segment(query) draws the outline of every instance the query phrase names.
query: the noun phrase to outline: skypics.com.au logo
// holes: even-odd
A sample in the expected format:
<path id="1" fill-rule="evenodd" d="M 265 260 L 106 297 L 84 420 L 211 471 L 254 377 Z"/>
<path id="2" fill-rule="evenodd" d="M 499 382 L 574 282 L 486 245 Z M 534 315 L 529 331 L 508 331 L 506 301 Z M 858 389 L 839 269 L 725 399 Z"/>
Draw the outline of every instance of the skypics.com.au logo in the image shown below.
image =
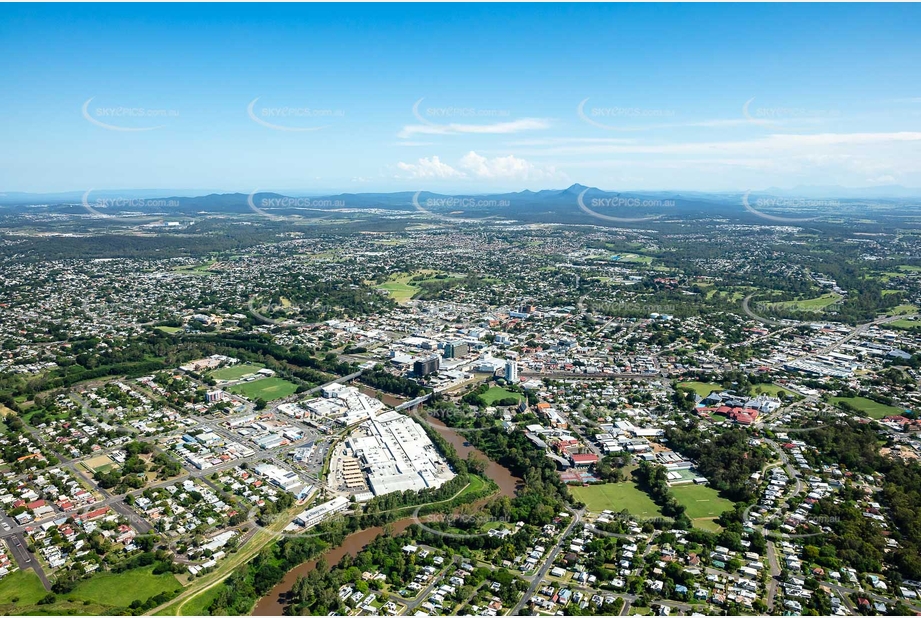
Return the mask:
<path id="1" fill-rule="evenodd" d="M 842 204 L 836 200 L 827 200 L 800 198 L 788 198 L 766 197 L 757 198 L 752 205 L 750 196 L 753 191 L 749 190 L 742 197 L 742 205 L 746 211 L 771 222 L 795 224 L 814 221 L 822 217 L 839 212 Z M 786 212 L 816 212 L 815 216 L 803 217 L 791 216 L 776 214 L 770 214 L 764 210 L 770 210 Z"/>
<path id="2" fill-rule="evenodd" d="M 841 117 L 839 111 L 832 109 L 810 109 L 802 107 L 777 106 L 769 107 L 759 106 L 752 109 L 752 104 L 757 97 L 752 97 L 745 102 L 742 107 L 742 114 L 744 118 L 753 124 L 764 126 L 774 126 L 796 122 L 805 123 L 813 123 Z"/>
<path id="3" fill-rule="evenodd" d="M 495 517 L 486 512 L 472 513 L 436 513 L 420 516 L 421 505 L 415 509 L 412 516 L 414 524 L 431 534 L 452 539 L 461 539 L 494 536 L 496 532 L 482 531 L 486 525 L 494 527 L 509 529 L 510 522 L 508 518 L 502 517 Z M 437 525 L 448 528 L 447 530 L 433 527 Z"/>
<path id="4" fill-rule="evenodd" d="M 420 107 L 424 97 L 415 102 L 412 109 L 415 118 L 424 124 L 433 124 L 431 118 L 461 119 L 482 118 L 507 118 L 511 116 L 509 110 L 487 109 L 472 107 L 457 107 L 453 106 L 441 107 L 428 106 L 423 109 Z"/>
<path id="5" fill-rule="evenodd" d="M 601 220 L 617 223 L 634 223 L 652 221 L 660 218 L 664 215 L 659 214 L 634 217 L 624 217 L 605 214 L 597 211 L 596 208 L 617 208 L 623 210 L 630 210 L 635 212 L 644 209 L 674 207 L 677 203 L 673 200 L 645 199 L 636 197 L 620 197 L 622 196 L 594 198 L 590 200 L 591 208 L 585 202 L 585 195 L 592 189 L 585 189 L 578 195 L 577 200 L 578 207 L 584 212 Z"/>
<path id="6" fill-rule="evenodd" d="M 407 139 L 423 136 L 475 134 L 506 134 L 524 130 L 535 130 L 549 128 L 549 121 L 544 118 L 525 117 L 512 119 L 510 111 L 492 108 L 480 108 L 469 106 L 436 106 L 422 107 L 423 97 L 412 104 L 411 113 L 418 124 L 406 125 L 398 134 L 399 139 Z"/>
<path id="7" fill-rule="evenodd" d="M 307 538 L 328 536 L 330 529 L 339 526 L 346 527 L 357 517 L 377 517 L 376 514 L 363 515 L 351 510 L 360 511 L 361 507 L 357 505 L 351 505 L 344 511 L 328 516 L 317 522 L 302 522 L 299 515 L 293 518 L 276 514 L 262 514 L 257 507 L 248 512 L 247 520 L 253 528 L 261 530 L 276 538 Z M 411 516 L 413 523 L 432 535 L 456 539 L 487 537 L 497 533 L 484 531 L 484 526 L 501 527 L 511 530 L 517 530 L 506 518 L 493 516 L 486 512 L 470 513 L 459 512 L 453 513 L 434 513 L 420 515 L 423 505 L 415 508 Z"/>
<path id="8" fill-rule="evenodd" d="M 479 199 L 472 197 L 463 198 L 451 197 L 443 198 L 429 198 L 424 201 L 427 208 L 451 208 L 455 209 L 462 208 L 481 208 L 506 207 L 510 205 L 510 200 L 489 200 Z"/>
<path id="9" fill-rule="evenodd" d="M 261 97 L 257 97 L 248 104 L 246 109 L 248 117 L 254 122 L 262 126 L 276 131 L 293 132 L 308 132 L 321 130 L 330 126 L 329 121 L 345 117 L 345 110 L 339 110 L 298 106 L 293 107 L 289 106 L 271 107 L 264 106 L 256 108 L 257 103 Z M 314 124 L 321 120 L 323 124 Z"/>
<path id="10" fill-rule="evenodd" d="M 590 99 L 585 97 L 577 106 L 577 115 L 585 122 L 593 126 L 607 130 L 624 131 L 640 131 L 649 127 L 633 126 L 622 123 L 626 119 L 652 119 L 675 118 L 675 111 L 668 109 L 655 109 L 635 107 L 592 107 L 586 110 L 586 105 Z"/>
<path id="11" fill-rule="evenodd" d="M 794 532 L 778 530 L 765 529 L 763 533 L 766 537 L 771 537 L 785 539 L 805 539 L 819 536 L 829 534 L 830 529 L 829 525 L 839 523 L 841 518 L 826 516 L 814 516 L 805 521 L 799 522 L 794 522 L 795 525 L 787 524 L 783 524 L 781 528 L 786 527 Z M 807 530 L 803 532 L 796 532 L 801 529 Z"/>
<path id="12" fill-rule="evenodd" d="M 81 108 L 82 115 L 88 122 L 107 130 L 122 132 L 145 132 L 167 127 L 163 120 L 178 118 L 180 114 L 178 110 L 168 109 L 152 109 L 141 107 L 112 106 L 108 107 L 102 106 L 90 107 L 91 102 L 96 98 L 92 97 L 85 101 Z M 150 125 L 151 121 L 156 121 L 160 124 Z"/>
<path id="13" fill-rule="evenodd" d="M 179 204 L 178 200 L 166 199 L 127 198 L 123 197 L 109 198 L 98 198 L 91 202 L 89 197 L 93 189 L 85 191 L 81 201 L 83 208 L 91 215 L 98 218 L 113 218 L 117 215 L 105 213 L 100 210 L 137 211 L 154 211 L 172 208 L 177 208 Z"/>
<path id="14" fill-rule="evenodd" d="M 482 218 L 464 217 L 463 213 L 473 209 L 484 211 L 489 211 L 493 209 L 508 208 L 512 203 L 508 200 L 484 199 L 473 197 L 444 197 L 430 198 L 420 201 L 421 191 L 417 191 L 412 198 L 412 204 L 414 209 L 433 218 L 454 222 L 482 222 Z M 432 209 L 451 209 L 450 214 L 441 214 Z"/>
<path id="15" fill-rule="evenodd" d="M 751 189 L 742 196 L 742 206 L 750 213 L 769 221 L 785 224 L 796 224 L 814 221 L 822 217 L 839 212 L 841 204 L 835 200 L 796 198 L 782 198 L 768 197 L 758 198 L 753 205 L 750 199 Z M 751 107 L 756 97 L 751 97 L 742 106 L 742 115 L 749 123 L 765 127 L 775 127 L 783 125 L 801 125 L 814 124 L 838 118 L 841 114 L 835 109 L 811 109 L 799 106 Z M 799 213 L 815 213 L 814 216 L 800 216 Z M 778 213 L 771 214 L 765 210 Z M 793 214 L 781 214 L 788 212 Z"/>
<path id="16" fill-rule="evenodd" d="M 264 191 L 258 189 L 247 195 L 247 204 L 251 211 L 273 221 L 291 221 L 304 222 L 317 221 L 330 218 L 331 214 L 310 218 L 298 217 L 290 215 L 282 215 L 269 212 L 265 209 L 310 210 L 339 209 L 347 207 L 345 200 L 336 200 L 328 198 L 290 197 L 285 196 L 265 197 L 257 200 L 256 196 Z"/>

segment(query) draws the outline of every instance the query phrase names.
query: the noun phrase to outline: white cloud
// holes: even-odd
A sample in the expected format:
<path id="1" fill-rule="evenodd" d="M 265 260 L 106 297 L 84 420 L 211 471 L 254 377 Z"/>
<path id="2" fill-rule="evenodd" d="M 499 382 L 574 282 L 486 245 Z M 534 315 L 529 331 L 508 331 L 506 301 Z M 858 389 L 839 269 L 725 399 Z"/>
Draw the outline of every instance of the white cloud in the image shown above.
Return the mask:
<path id="1" fill-rule="evenodd" d="M 397 167 L 404 172 L 409 172 L 411 178 L 433 178 L 437 179 L 468 178 L 483 180 L 536 180 L 567 179 L 566 175 L 553 166 L 539 165 L 513 155 L 501 156 L 490 158 L 481 155 L 471 150 L 460 159 L 456 167 L 442 162 L 437 155 L 430 158 L 420 158 L 417 163 L 398 162 Z"/>
<path id="2" fill-rule="evenodd" d="M 438 156 L 434 156 L 430 158 L 420 158 L 417 163 L 410 163 L 400 162 L 397 164 L 398 168 L 410 174 L 410 178 L 429 178 L 444 179 L 465 177 L 464 173 L 459 171 L 447 164 L 441 162 Z"/>
<path id="3" fill-rule="evenodd" d="M 511 155 L 497 157 L 490 159 L 472 151 L 463 156 L 460 162 L 460 167 L 468 171 L 477 178 L 484 179 L 523 180 L 533 180 L 559 177 L 557 170 L 551 166 L 538 166 L 526 160 Z"/>
<path id="4" fill-rule="evenodd" d="M 538 118 L 524 118 L 517 120 L 487 124 L 458 124 L 454 123 L 443 125 L 429 124 L 407 125 L 398 133 L 398 137 L 405 139 L 418 135 L 444 135 L 467 134 L 511 134 L 524 131 L 548 129 L 550 124 L 547 120 Z"/>

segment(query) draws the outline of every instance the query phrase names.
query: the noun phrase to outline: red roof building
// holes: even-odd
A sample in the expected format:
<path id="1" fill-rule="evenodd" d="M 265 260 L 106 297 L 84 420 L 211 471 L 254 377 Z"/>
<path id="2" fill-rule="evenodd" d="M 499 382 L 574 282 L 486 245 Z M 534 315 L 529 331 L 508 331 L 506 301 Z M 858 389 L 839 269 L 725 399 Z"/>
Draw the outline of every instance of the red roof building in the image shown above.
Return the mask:
<path id="1" fill-rule="evenodd" d="M 580 444 L 578 440 L 572 439 L 570 440 L 561 440 L 554 445 L 559 453 L 563 454 L 568 447 L 576 446 Z"/>
<path id="2" fill-rule="evenodd" d="M 581 467 L 587 467 L 596 464 L 599 459 L 597 455 L 589 453 L 583 454 L 571 454 L 570 458 L 574 466 Z"/>
<path id="3" fill-rule="evenodd" d="M 734 410 L 730 413 L 729 417 L 732 421 L 742 425 L 750 425 L 754 423 L 757 417 L 757 412 L 753 415 L 744 410 Z"/>
<path id="4" fill-rule="evenodd" d="M 103 508 L 97 509 L 76 517 L 77 520 L 86 521 L 98 518 L 106 514 L 110 509 L 108 506 L 104 506 Z"/>

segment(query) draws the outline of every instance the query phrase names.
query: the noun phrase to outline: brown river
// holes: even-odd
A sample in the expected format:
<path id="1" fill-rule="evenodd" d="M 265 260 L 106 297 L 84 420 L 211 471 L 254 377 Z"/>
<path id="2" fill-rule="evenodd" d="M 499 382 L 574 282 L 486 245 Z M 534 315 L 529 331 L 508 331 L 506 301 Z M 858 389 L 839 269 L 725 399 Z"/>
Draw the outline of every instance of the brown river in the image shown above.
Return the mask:
<path id="1" fill-rule="evenodd" d="M 427 422 L 434 426 L 445 439 L 453 445 L 461 457 L 466 458 L 471 452 L 488 462 L 485 475 L 497 483 L 502 496 L 514 496 L 516 489 L 522 481 L 504 467 L 488 459 L 482 452 L 468 444 L 464 436 L 447 427 L 438 419 L 426 417 Z M 288 593 L 292 590 L 297 579 L 305 575 L 315 567 L 317 560 L 312 560 L 301 564 L 287 573 L 283 580 L 264 597 L 258 601 L 253 611 L 254 616 L 282 616 Z M 358 531 L 348 536 L 341 545 L 328 550 L 323 556 L 330 566 L 336 565 L 346 553 L 355 555 L 373 541 L 376 537 L 384 532 L 383 527 L 374 527 Z M 412 516 L 391 522 L 388 527 L 392 529 L 392 534 L 399 534 L 415 522 Z M 494 498 L 493 496 L 480 502 Z"/>

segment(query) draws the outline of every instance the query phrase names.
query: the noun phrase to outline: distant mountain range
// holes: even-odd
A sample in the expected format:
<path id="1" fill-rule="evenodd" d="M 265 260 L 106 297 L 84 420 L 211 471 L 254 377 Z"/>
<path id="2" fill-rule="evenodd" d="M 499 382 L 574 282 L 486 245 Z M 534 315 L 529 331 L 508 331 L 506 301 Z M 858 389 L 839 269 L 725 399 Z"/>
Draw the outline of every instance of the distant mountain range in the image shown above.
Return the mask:
<path id="1" fill-rule="evenodd" d="M 70 192 L 39 194 L 15 192 L 0 193 L 0 209 L 15 212 L 38 212 L 104 215 L 137 214 L 164 217 L 214 216 L 223 214 L 315 217 L 324 212 L 390 211 L 478 219 L 510 219 L 524 222 L 589 223 L 615 224 L 680 218 L 726 217 L 732 219 L 756 219 L 763 213 L 769 215 L 762 220 L 810 220 L 824 216 L 847 217 L 849 213 L 865 218 L 877 208 L 881 217 L 921 214 L 921 190 L 895 186 L 861 189 L 837 187 L 800 187 L 793 189 L 774 188 L 752 193 L 718 193 L 671 191 L 642 191 L 616 192 L 575 184 L 567 188 L 487 194 L 446 195 L 432 192 L 348 193 L 309 196 L 268 192 L 254 194 L 232 193 L 191 194 L 187 191 L 149 190 Z"/>

